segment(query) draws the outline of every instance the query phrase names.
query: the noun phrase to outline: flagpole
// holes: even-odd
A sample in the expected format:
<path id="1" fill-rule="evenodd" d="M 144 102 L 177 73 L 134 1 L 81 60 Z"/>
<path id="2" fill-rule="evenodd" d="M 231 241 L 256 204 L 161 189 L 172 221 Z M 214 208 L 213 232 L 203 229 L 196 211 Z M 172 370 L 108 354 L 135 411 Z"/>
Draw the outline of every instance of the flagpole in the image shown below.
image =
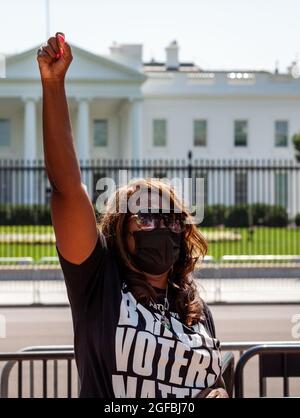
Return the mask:
<path id="1" fill-rule="evenodd" d="M 50 36 L 50 0 L 46 0 L 46 38 L 47 40 Z"/>

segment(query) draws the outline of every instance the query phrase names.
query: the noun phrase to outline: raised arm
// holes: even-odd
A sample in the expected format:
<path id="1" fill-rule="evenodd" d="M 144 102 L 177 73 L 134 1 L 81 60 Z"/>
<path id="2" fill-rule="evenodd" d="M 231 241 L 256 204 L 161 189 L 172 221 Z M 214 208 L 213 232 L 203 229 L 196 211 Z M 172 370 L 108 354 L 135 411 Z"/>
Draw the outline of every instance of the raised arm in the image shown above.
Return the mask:
<path id="1" fill-rule="evenodd" d="M 79 264 L 89 256 L 95 246 L 97 238 L 96 221 L 92 203 L 81 181 L 81 172 L 74 145 L 65 89 L 65 75 L 73 59 L 70 45 L 64 39 L 64 34 L 57 32 L 55 37 L 49 38 L 47 43 L 38 50 L 37 58 L 40 70 L 43 94 L 43 138 L 45 165 L 48 177 L 52 187 L 51 198 L 51 215 L 56 237 L 56 244 L 63 257 L 72 263 Z"/>

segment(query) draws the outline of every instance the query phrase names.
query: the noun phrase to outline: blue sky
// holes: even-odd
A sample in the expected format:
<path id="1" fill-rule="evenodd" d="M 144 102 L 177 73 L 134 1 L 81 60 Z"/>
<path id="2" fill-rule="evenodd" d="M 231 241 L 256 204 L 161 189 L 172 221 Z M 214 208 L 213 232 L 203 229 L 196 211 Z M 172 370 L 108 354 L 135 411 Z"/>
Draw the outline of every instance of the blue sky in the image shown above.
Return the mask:
<path id="1" fill-rule="evenodd" d="M 165 54 L 164 49 L 169 42 L 176 39 L 180 46 L 180 60 L 193 61 L 202 67 L 208 69 L 260 69 L 273 70 L 278 59 L 280 71 L 285 71 L 287 66 L 298 56 L 300 60 L 300 0 L 117 0 L 50 0 L 50 32 L 64 31 L 70 42 L 96 53 L 108 54 L 108 49 L 114 40 L 121 43 L 142 43 L 144 47 L 144 60 L 154 57 L 158 60 L 164 60 Z M 40 44 L 46 40 L 46 0 L 0 0 L 0 52 L 9 53 L 19 52 Z"/>

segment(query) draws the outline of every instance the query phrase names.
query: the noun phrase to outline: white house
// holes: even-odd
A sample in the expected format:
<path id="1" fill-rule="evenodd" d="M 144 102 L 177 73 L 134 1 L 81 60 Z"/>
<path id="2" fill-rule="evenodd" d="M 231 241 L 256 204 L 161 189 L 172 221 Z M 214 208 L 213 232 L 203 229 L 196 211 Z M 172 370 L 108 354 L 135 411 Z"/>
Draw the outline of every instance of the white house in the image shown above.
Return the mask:
<path id="1" fill-rule="evenodd" d="M 69 70 L 67 80 L 67 93 L 72 126 L 79 158 L 83 160 L 109 158 L 132 159 L 184 159 L 191 151 L 193 159 L 203 159 L 212 161 L 237 159 L 260 160 L 267 159 L 278 160 L 295 158 L 291 138 L 293 134 L 300 131 L 300 78 L 296 77 L 297 68 L 295 62 L 287 73 L 260 71 L 219 71 L 205 70 L 192 63 L 180 62 L 178 45 L 175 40 L 166 49 L 166 62 L 143 62 L 142 45 L 112 45 L 109 56 L 93 54 L 72 44 L 74 58 Z M 0 159 L 18 159 L 33 160 L 42 159 L 42 115 L 41 86 L 36 58 L 37 47 L 16 55 L 6 56 L 6 78 L 0 79 Z M 248 180 L 240 177 L 236 184 L 242 183 L 241 191 Z"/>
<path id="2" fill-rule="evenodd" d="M 179 47 L 174 41 L 166 49 L 166 61 L 162 63 L 154 62 L 142 63 L 142 45 L 112 45 L 109 57 L 94 54 L 72 45 L 74 59 L 69 70 L 67 81 L 67 91 L 72 125 L 79 157 L 83 159 L 100 158 L 186 158 L 189 149 L 195 158 L 215 159 L 242 158 L 293 158 L 292 134 L 300 131 L 300 80 L 293 77 L 291 72 L 282 74 L 259 71 L 205 71 L 192 63 L 180 63 L 179 58 Z M 8 56 L 6 60 L 6 79 L 0 79 L 0 158 L 15 158 L 36 159 L 42 158 L 42 117 L 41 88 L 36 57 L 37 47 L 19 54 Z"/>

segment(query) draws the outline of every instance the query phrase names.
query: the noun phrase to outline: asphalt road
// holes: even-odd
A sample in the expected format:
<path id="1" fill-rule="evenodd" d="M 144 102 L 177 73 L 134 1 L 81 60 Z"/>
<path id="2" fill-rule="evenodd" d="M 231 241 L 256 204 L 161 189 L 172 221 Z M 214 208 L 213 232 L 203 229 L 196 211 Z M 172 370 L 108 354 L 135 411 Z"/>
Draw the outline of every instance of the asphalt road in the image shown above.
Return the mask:
<path id="1" fill-rule="evenodd" d="M 211 307 L 216 326 L 218 338 L 222 341 L 274 341 L 279 340 L 300 342 L 299 327 L 292 320 L 300 321 L 300 304 L 298 305 L 216 305 Z M 69 308 L 0 308 L 0 335 L 3 334 L 3 323 L 5 319 L 6 338 L 0 338 L 0 352 L 16 351 L 23 347 L 35 345 L 69 345 L 73 343 L 71 316 Z M 257 386 L 257 371 L 255 362 L 248 366 L 246 378 L 246 394 L 253 396 L 258 395 Z M 270 385 L 272 396 L 279 396 L 282 385 L 278 380 Z M 291 384 L 292 394 L 300 394 L 300 380 L 292 379 Z"/>

